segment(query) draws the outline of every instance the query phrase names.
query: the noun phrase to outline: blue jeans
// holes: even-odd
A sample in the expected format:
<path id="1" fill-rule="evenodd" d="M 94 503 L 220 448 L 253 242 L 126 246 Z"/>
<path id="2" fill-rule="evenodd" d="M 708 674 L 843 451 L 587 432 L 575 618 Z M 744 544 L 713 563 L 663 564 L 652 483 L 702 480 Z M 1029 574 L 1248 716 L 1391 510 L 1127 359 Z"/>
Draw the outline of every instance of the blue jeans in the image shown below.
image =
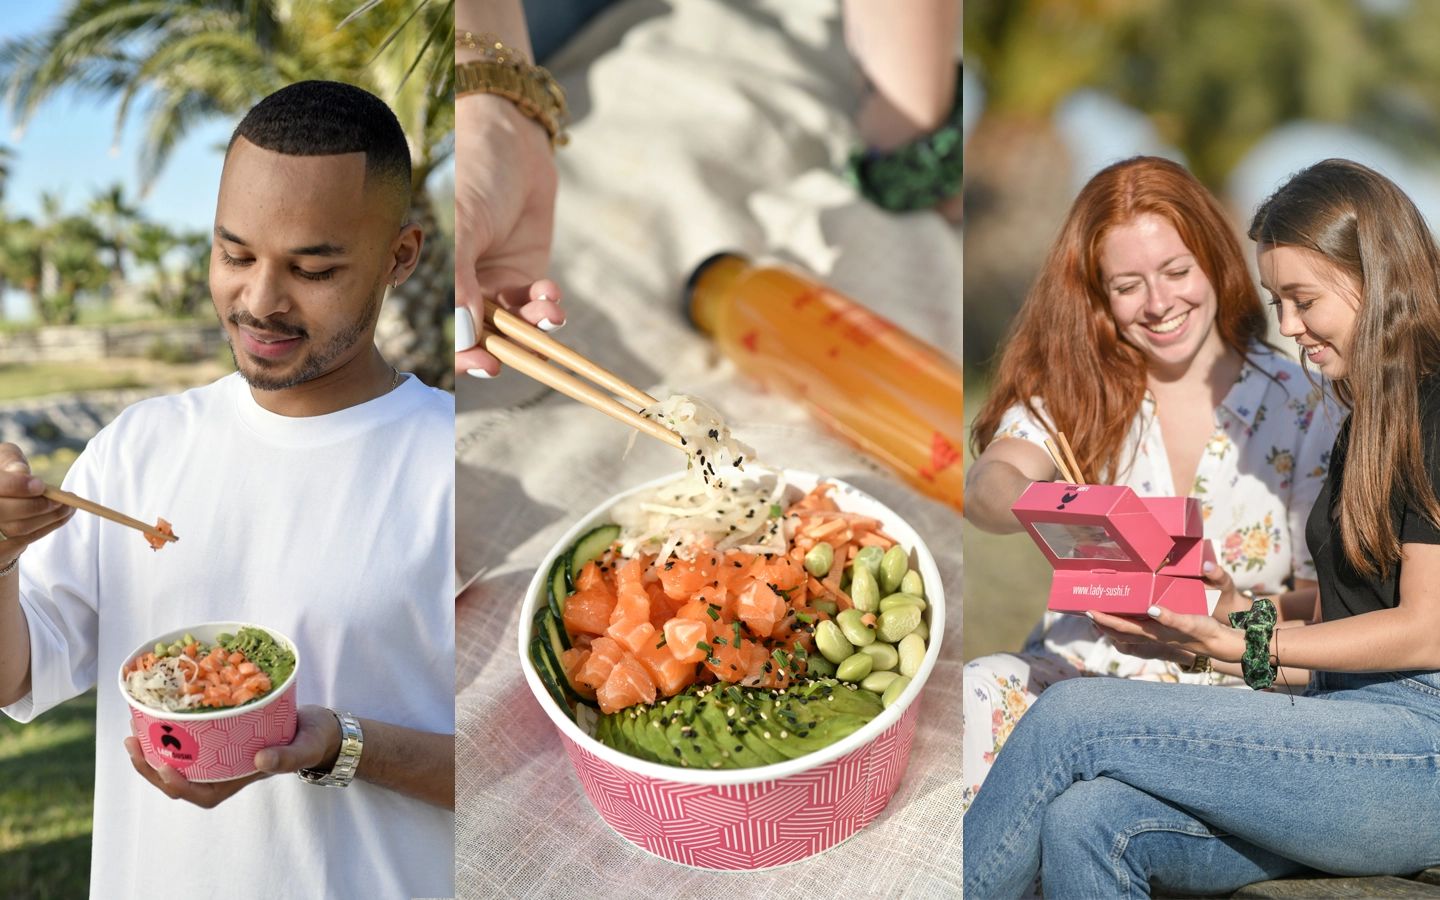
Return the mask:
<path id="1" fill-rule="evenodd" d="M 1317 674 L 1304 698 L 1197 686 L 1092 678 L 1062 682 L 1047 690 L 1018 723 L 964 819 L 964 896 L 969 900 L 1018 897 L 1040 871 L 1046 899 L 1149 896 L 1156 887 L 1194 894 L 1227 892 L 1251 882 L 1316 870 L 1342 875 L 1409 874 L 1440 863 L 1440 673 Z"/>

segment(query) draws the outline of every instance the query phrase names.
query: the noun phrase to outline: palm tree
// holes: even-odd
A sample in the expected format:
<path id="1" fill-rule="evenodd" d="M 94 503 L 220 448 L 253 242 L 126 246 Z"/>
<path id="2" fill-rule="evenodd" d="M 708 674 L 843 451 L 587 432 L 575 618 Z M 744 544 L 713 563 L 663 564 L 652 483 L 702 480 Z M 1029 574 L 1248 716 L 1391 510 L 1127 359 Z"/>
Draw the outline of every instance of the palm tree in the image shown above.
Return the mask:
<path id="1" fill-rule="evenodd" d="M 234 118 L 279 87 L 310 78 L 354 83 L 384 98 L 396 112 L 410 142 L 414 175 L 412 215 L 431 235 L 434 222 L 424 181 L 453 151 L 453 72 L 447 37 L 454 32 L 450 3 L 430 0 L 380 4 L 348 0 L 70 0 L 50 30 L 0 44 L 0 84 L 15 121 L 23 126 L 40 107 L 64 90 L 101 98 L 120 97 L 116 135 L 132 114 L 145 117 L 147 130 L 139 161 L 142 185 L 150 185 L 179 141 L 197 124 L 216 118 Z M 452 312 L 442 287 L 454 279 L 448 246 L 427 240 L 421 268 L 402 291 L 391 291 L 378 340 L 387 357 L 431 383 L 443 383 L 452 370 L 442 336 L 443 322 Z"/>
<path id="2" fill-rule="evenodd" d="M 87 205 L 87 209 L 93 218 L 102 237 L 102 242 L 110 256 L 110 288 L 112 298 L 125 280 L 125 272 L 123 258 L 133 239 L 133 234 L 140 217 L 140 209 L 126 198 L 123 185 L 117 182 L 108 189 L 98 192 Z"/>

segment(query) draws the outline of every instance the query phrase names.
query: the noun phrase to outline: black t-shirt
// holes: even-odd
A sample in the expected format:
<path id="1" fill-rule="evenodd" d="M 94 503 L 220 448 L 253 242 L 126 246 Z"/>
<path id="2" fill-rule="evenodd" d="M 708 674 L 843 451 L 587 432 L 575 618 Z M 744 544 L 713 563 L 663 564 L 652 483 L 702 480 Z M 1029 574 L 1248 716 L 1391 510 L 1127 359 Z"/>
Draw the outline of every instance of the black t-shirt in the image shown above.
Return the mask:
<path id="1" fill-rule="evenodd" d="M 1348 417 L 1341 428 L 1332 452 L 1326 481 L 1307 521 L 1306 539 L 1317 569 L 1323 619 L 1328 621 L 1397 606 L 1401 563 L 1392 564 L 1387 579 L 1358 573 L 1345 555 L 1341 533 L 1332 508 L 1340 492 L 1352 423 Z M 1440 499 L 1440 374 L 1423 379 L 1420 386 L 1421 437 L 1426 469 L 1432 488 Z M 1391 501 L 1391 520 L 1401 543 L 1440 544 L 1440 532 L 1417 509 L 1396 493 Z"/>

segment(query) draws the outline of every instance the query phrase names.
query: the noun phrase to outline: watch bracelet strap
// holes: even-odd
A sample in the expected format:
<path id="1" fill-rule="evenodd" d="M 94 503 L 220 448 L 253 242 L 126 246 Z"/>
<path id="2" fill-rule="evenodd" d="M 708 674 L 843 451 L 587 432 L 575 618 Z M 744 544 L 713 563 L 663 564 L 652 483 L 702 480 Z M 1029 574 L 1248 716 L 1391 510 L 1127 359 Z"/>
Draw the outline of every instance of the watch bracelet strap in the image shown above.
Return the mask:
<path id="1" fill-rule="evenodd" d="M 315 769 L 300 769 L 296 774 L 303 780 L 314 785 L 341 787 L 347 786 L 353 781 L 360 757 L 363 744 L 363 734 L 357 718 L 347 711 L 331 709 L 341 727 L 342 735 L 340 751 L 334 764 L 328 771 Z"/>
<path id="2" fill-rule="evenodd" d="M 552 148 L 569 143 L 565 131 L 569 117 L 563 89 L 543 67 L 492 60 L 478 60 L 456 65 L 456 97 L 479 93 L 497 94 L 513 101 L 523 114 L 539 122 L 550 136 Z"/>

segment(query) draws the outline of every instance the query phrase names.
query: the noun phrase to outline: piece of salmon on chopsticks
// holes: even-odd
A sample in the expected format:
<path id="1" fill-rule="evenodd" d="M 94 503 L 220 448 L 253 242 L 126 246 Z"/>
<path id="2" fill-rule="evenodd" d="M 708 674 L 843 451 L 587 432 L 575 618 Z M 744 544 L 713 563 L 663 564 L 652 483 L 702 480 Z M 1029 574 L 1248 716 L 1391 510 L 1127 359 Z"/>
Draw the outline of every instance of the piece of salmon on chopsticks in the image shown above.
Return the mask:
<path id="1" fill-rule="evenodd" d="M 143 532 L 147 541 L 153 549 L 158 549 L 168 542 L 179 541 L 171 525 L 162 518 L 158 519 L 157 523 L 154 527 L 52 485 L 46 484 L 42 496 L 64 505 L 79 509 Z"/>

